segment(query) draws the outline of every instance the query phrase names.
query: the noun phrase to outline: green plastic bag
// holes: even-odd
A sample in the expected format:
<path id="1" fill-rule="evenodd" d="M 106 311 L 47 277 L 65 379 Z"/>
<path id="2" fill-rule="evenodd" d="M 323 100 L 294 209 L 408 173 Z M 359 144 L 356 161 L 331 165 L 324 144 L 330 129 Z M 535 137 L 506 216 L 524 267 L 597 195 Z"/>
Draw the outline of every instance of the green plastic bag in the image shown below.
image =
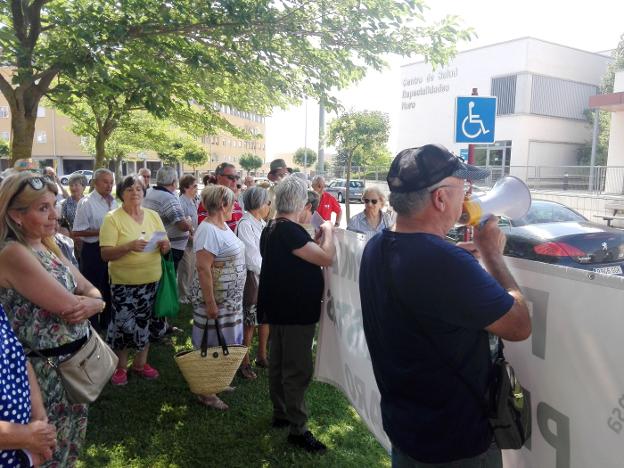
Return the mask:
<path id="1" fill-rule="evenodd" d="M 165 317 L 176 317 L 179 311 L 179 303 L 178 298 L 176 273 L 172 256 L 171 251 L 166 255 L 161 255 L 162 275 L 158 287 L 155 305 L 155 315 L 160 318 Z"/>

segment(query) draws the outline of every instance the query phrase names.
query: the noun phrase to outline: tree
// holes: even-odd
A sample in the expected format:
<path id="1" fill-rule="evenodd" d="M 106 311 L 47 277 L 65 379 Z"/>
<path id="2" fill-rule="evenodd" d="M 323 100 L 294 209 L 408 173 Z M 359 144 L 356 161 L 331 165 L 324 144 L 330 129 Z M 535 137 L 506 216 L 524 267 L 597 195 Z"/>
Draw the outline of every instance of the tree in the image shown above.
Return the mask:
<path id="1" fill-rule="evenodd" d="M 619 43 L 612 53 L 613 62 L 610 63 L 602 80 L 601 89 L 601 93 L 606 94 L 613 93 L 615 76 L 616 72 L 624 69 L 624 34 L 621 34 Z M 611 114 L 602 110 L 599 114 L 599 133 L 598 142 L 596 150 L 596 165 L 607 165 L 607 160 L 609 143 Z M 592 144 L 590 140 L 578 149 L 578 165 L 589 165 L 591 161 L 591 156 Z M 584 113 L 588 121 L 593 127 L 595 114 L 589 110 Z"/>
<path id="2" fill-rule="evenodd" d="M 208 161 L 209 157 L 208 153 L 202 148 L 197 148 L 193 149 L 188 147 L 182 156 L 182 161 L 186 164 L 190 165 L 193 169 L 195 171 L 197 167 L 203 165 Z"/>
<path id="3" fill-rule="evenodd" d="M 0 140 L 0 157 L 4 157 L 8 156 L 10 152 L 9 150 L 9 146 L 5 140 L 1 139 Z"/>
<path id="4" fill-rule="evenodd" d="M 457 17 L 448 17 L 435 24 L 427 24 L 424 14 L 424 0 L 362 0 L 355 4 L 348 0 L 325 1 L 253 2 L 241 0 L 216 0 L 211 2 L 146 0 L 115 2 L 107 0 L 8 0 L 0 3 L 0 65 L 10 69 L 9 75 L 0 77 L 0 89 L 10 106 L 12 131 L 12 159 L 31 157 L 37 109 L 41 98 L 59 91 L 64 83 L 98 75 L 111 91 L 125 83 L 120 79 L 109 82 L 105 70 L 119 70 L 119 77 L 137 74 L 131 84 L 142 80 L 146 83 L 165 81 L 174 99 L 195 99 L 179 91 L 184 83 L 204 91 L 206 99 L 199 103 L 211 116 L 218 116 L 219 104 L 267 115 L 274 106 L 283 107 L 299 102 L 305 96 L 320 98 L 330 107 L 336 104 L 330 93 L 362 79 L 368 67 L 379 70 L 385 66 L 384 55 L 390 53 L 402 55 L 420 54 L 435 64 L 445 63 L 455 51 L 456 40 L 470 39 L 472 32 L 459 27 Z M 164 90 L 141 104 L 156 116 L 168 107 L 170 101 Z M 194 79 L 189 82 L 186 73 L 178 79 L 170 73 L 174 65 L 193 71 Z"/>
<path id="5" fill-rule="evenodd" d="M 316 152 L 309 148 L 302 148 L 297 149 L 293 157 L 293 161 L 297 164 L 304 166 L 306 168 L 313 166 L 317 160 L 317 156 Z M 307 157 L 305 156 L 307 152 Z"/>
<path id="6" fill-rule="evenodd" d="M 249 175 L 249 171 L 254 171 L 262 166 L 264 162 L 259 156 L 250 153 L 246 153 L 241 155 L 239 159 L 239 163 L 242 168 L 246 170 Z"/>
<path id="7" fill-rule="evenodd" d="M 380 152 L 386 146 L 389 136 L 390 125 L 388 115 L 378 111 L 356 111 L 343 114 L 330 123 L 328 142 L 336 146 L 339 154 L 343 154 L 346 159 L 346 186 L 345 199 L 347 220 L 350 218 L 350 206 L 349 202 L 350 194 L 349 188 L 351 177 L 351 169 L 354 156 Z"/>

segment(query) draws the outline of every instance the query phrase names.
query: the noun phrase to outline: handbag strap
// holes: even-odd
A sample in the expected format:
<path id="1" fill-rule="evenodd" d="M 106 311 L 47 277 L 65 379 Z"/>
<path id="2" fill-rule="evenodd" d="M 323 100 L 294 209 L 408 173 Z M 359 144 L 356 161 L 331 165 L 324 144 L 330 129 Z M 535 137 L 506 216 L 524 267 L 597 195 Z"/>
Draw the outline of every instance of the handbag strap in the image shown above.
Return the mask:
<path id="1" fill-rule="evenodd" d="M 225 342 L 219 322 L 218 318 L 214 320 L 218 343 L 221 347 L 224 355 L 229 355 L 229 350 Z M 204 326 L 200 348 L 201 350 L 201 357 L 207 357 L 208 341 L 208 319 Z"/>
<path id="2" fill-rule="evenodd" d="M 457 365 L 437 344 L 433 339 L 430 334 L 425 331 L 424 327 L 415 327 L 415 331 L 428 342 L 445 365 L 452 370 L 459 380 L 463 383 L 470 393 L 475 399 L 480 407 L 484 410 L 486 417 L 488 417 L 489 411 L 489 405 L 486 397 L 481 395 L 464 376 L 459 369 Z M 397 290 L 387 256 L 389 240 L 384 237 L 382 244 L 382 259 L 387 285 L 391 295 L 399 306 L 399 310 L 407 317 L 409 309 L 402 300 Z M 502 349 L 499 348 L 500 355 L 502 355 Z"/>

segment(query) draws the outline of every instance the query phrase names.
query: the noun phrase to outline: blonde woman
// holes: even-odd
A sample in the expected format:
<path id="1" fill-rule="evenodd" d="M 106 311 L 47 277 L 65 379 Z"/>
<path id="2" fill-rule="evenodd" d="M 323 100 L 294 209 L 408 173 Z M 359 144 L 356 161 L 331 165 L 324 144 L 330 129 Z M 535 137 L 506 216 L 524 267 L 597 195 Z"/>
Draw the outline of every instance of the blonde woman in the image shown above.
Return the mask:
<path id="1" fill-rule="evenodd" d="M 192 341 L 195 348 L 200 347 L 204 327 L 208 326 L 208 346 L 218 346 L 215 323 L 218 317 L 226 344 L 241 344 L 243 340 L 243 320 L 242 305 L 243 293 L 246 277 L 245 250 L 243 243 L 225 223 L 232 218 L 235 199 L 233 190 L 221 185 L 207 186 L 201 193 L 201 200 L 207 216 L 199 225 L 194 237 L 194 248 L 196 255 L 197 276 L 191 292 L 194 311 Z M 221 411 L 227 410 L 228 406 L 217 395 L 199 395 L 199 401 L 205 405 Z"/>
<path id="2" fill-rule="evenodd" d="M 26 351 L 35 350 L 49 359 L 45 359 L 31 355 L 30 360 L 37 376 L 49 421 L 57 429 L 57 441 L 51 462 L 55 466 L 75 466 L 85 437 L 87 421 L 87 404 L 70 404 L 58 374 L 46 361 L 57 363 L 73 354 L 87 341 L 90 332 L 88 319 L 102 311 L 105 305 L 99 292 L 61 253 L 54 240 L 57 219 L 56 204 L 57 186 L 47 178 L 35 173 L 23 172 L 7 177 L 0 186 L 0 299 L 13 329 Z"/>
<path id="3" fill-rule="evenodd" d="M 366 188 L 363 193 L 362 200 L 365 205 L 363 212 L 359 213 L 351 218 L 348 223 L 347 230 L 369 235 L 373 235 L 380 232 L 384 229 L 389 228 L 394 224 L 392 217 L 389 213 L 382 210 L 386 202 L 386 197 L 379 188 L 372 186 Z"/>

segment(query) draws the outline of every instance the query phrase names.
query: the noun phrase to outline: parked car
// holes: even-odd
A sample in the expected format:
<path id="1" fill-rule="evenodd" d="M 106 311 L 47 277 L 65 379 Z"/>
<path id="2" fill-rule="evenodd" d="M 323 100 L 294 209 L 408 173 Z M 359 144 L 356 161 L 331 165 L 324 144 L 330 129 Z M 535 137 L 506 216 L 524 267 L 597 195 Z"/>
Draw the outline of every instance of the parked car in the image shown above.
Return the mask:
<path id="1" fill-rule="evenodd" d="M 341 204 L 346 200 L 346 179 L 334 179 L 328 185 L 325 190 L 336 198 Z M 349 187 L 349 197 L 351 201 L 361 201 L 365 185 L 363 180 L 351 180 Z"/>
<path id="2" fill-rule="evenodd" d="M 70 175 L 79 174 L 86 176 L 87 182 L 89 184 L 93 175 L 93 171 L 91 170 L 79 170 L 75 171 L 69 175 L 65 175 L 60 178 L 61 184 L 63 185 L 67 185 L 69 180 Z"/>
<path id="3" fill-rule="evenodd" d="M 532 206 L 523 218 L 512 220 L 502 217 L 499 222 L 500 229 L 508 236 L 503 255 L 581 269 L 606 274 L 623 275 L 624 257 L 624 231 L 591 222 L 574 210 L 556 202 L 540 200 L 532 200 Z M 457 229 L 449 233 L 449 237 L 459 238 L 462 234 Z"/>

